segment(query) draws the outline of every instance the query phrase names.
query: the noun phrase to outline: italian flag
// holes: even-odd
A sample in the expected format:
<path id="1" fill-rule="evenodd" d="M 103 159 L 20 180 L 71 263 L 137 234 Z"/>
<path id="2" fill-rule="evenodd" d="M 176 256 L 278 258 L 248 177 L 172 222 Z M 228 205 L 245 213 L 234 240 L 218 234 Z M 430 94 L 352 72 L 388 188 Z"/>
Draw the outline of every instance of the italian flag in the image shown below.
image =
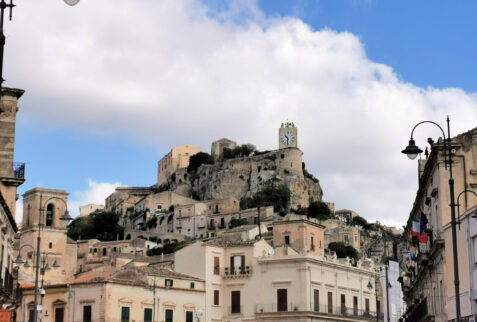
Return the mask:
<path id="1" fill-rule="evenodd" d="M 420 237 L 420 222 L 416 215 L 413 215 L 412 218 L 412 228 L 411 235 L 414 236 Z"/>

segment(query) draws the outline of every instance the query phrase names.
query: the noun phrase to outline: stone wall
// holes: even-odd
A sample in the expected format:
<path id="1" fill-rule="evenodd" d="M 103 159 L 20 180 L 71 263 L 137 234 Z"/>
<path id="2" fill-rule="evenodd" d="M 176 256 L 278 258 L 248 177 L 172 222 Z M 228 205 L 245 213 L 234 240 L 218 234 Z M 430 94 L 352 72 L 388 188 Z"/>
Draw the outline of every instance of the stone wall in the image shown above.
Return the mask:
<path id="1" fill-rule="evenodd" d="M 323 193 L 319 183 L 304 177 L 302 166 L 302 151 L 296 148 L 289 148 L 269 152 L 255 156 L 231 159 L 210 165 L 202 165 L 198 170 L 197 175 L 192 184 L 192 192 L 199 200 L 219 199 L 233 197 L 240 199 L 245 196 L 251 197 L 263 187 L 268 180 L 276 179 L 290 189 L 292 193 L 290 207 L 296 209 L 300 207 L 308 207 L 310 201 L 320 201 Z"/>

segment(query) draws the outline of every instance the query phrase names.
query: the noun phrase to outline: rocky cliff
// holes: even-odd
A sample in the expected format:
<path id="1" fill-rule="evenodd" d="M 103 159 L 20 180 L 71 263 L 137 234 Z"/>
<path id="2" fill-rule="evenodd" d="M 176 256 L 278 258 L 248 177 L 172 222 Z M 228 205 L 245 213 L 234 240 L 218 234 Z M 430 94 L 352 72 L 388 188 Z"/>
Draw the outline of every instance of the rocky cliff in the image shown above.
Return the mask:
<path id="1" fill-rule="evenodd" d="M 230 159 L 199 167 L 196 175 L 192 178 L 183 170 L 177 172 L 170 184 L 171 188 L 178 193 L 192 196 L 200 200 L 218 199 L 232 197 L 239 199 L 246 196 L 250 197 L 260 190 L 267 181 L 274 179 L 288 187 L 292 193 L 291 197 L 290 208 L 308 207 L 310 201 L 321 201 L 323 193 L 318 180 L 311 176 L 305 177 L 302 167 L 302 151 L 296 148 L 289 148 L 267 152 L 259 155 L 247 157 Z"/>

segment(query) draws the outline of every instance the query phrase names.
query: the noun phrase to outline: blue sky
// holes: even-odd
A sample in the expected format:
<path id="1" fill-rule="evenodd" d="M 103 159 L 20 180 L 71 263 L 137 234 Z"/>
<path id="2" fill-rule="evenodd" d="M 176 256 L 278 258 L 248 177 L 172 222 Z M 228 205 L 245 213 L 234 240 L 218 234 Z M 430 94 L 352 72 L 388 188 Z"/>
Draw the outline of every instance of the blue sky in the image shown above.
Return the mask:
<path id="1" fill-rule="evenodd" d="M 82 90 L 92 73 L 86 67 L 84 75 L 72 77 L 72 86 L 66 90 L 54 87 L 55 80 L 60 84 L 70 80 L 56 76 L 63 72 L 82 69 L 67 64 L 68 59 L 94 60 L 95 52 L 81 49 L 86 42 L 94 48 L 110 41 L 120 52 L 128 52 L 128 46 L 136 46 L 136 23 L 147 25 L 148 16 L 140 11 L 152 3 L 144 0 L 138 3 L 133 12 L 128 12 L 126 0 L 110 11 L 95 7 L 92 0 L 83 0 L 75 7 L 67 8 L 62 3 L 48 9 L 39 7 L 31 0 L 18 3 L 13 22 L 6 22 L 7 38 L 4 78 L 7 86 L 24 88 L 27 92 L 21 101 L 17 122 L 15 160 L 26 162 L 26 183 L 19 188 L 20 193 L 37 186 L 65 189 L 71 194 L 69 198 L 82 203 L 90 186 L 88 180 L 100 183 L 120 183 L 126 185 L 150 185 L 155 183 L 157 161 L 175 145 L 186 143 L 199 144 L 208 152 L 212 140 L 227 136 L 240 142 L 254 142 L 262 149 L 274 148 L 276 127 L 287 118 L 298 121 L 307 112 L 296 107 L 278 114 L 264 108 L 255 118 L 268 126 L 251 125 L 245 129 L 227 126 L 229 113 L 225 113 L 214 123 L 196 128 L 158 110 L 158 122 L 150 124 L 136 112 L 134 105 L 127 105 L 128 98 L 93 100 L 87 96 L 91 89 Z M 224 15 L 218 26 L 214 20 L 204 22 L 203 30 L 219 30 L 215 36 L 218 42 L 226 43 L 226 34 L 242 39 L 240 33 L 249 32 L 249 20 L 267 32 L 270 25 L 276 26 L 285 25 L 288 18 L 300 20 L 313 31 L 329 30 L 347 41 L 350 34 L 352 47 L 362 46 L 364 54 L 354 50 L 362 61 L 385 66 L 384 76 L 389 72 L 403 88 L 409 85 L 418 91 L 457 88 L 464 104 L 455 111 L 473 110 L 465 102 L 475 98 L 477 67 L 474 60 L 477 55 L 475 41 L 477 3 L 470 1 L 453 2 L 346 0 L 319 1 L 305 0 L 289 1 L 283 0 L 231 1 L 206 0 L 208 10 L 222 13 L 238 6 L 239 14 Z M 381 189 L 377 181 L 365 183 L 376 188 L 356 200 L 351 192 L 340 193 L 345 175 L 360 186 L 359 175 L 345 165 L 338 169 L 336 163 L 323 159 L 323 155 L 312 151 L 312 133 L 303 120 L 302 133 L 310 138 L 303 147 L 305 161 L 321 181 L 327 201 L 335 202 L 338 208 L 354 208 L 366 218 L 385 220 L 382 212 L 367 208 L 359 200 Z M 176 21 L 162 23 L 159 18 L 151 22 L 151 36 L 165 28 L 169 34 L 181 34 L 176 39 L 160 38 L 158 44 L 177 46 L 178 56 L 187 55 L 202 44 L 194 42 Z M 94 78 L 101 92 L 125 93 L 126 85 L 119 82 L 124 65 L 118 64 L 108 69 L 109 60 L 100 62 L 105 69 Z M 194 97 L 195 91 L 158 90 L 156 106 L 174 97 L 168 104 L 184 106 L 185 115 L 200 108 L 184 100 L 189 96 Z M 439 115 L 444 122 L 445 114 L 454 112 L 448 105 L 453 98 L 440 99 L 441 95 L 452 95 L 447 92 L 428 99 L 431 103 L 418 117 Z M 84 27 L 98 23 L 119 23 L 127 17 L 130 26 L 124 41 L 111 31 Z M 32 68 L 22 67 L 32 56 L 19 51 L 30 43 L 40 45 L 45 58 Z M 396 194 L 406 197 L 409 205 L 401 208 L 401 218 L 405 218 L 415 192 L 415 182 L 396 185 Z M 134 54 L 124 61 L 136 68 L 134 74 L 138 79 L 147 68 L 140 65 L 143 58 L 140 49 L 136 48 Z M 228 103 L 242 100 L 242 94 L 231 93 L 231 100 L 219 97 L 205 101 L 206 108 L 215 104 L 223 110 Z M 42 22 L 50 11 L 62 16 L 63 21 L 55 21 L 60 32 Z M 409 179 L 415 179 L 414 166 L 387 159 L 390 164 L 396 162 Z M 357 131 L 344 122 L 347 129 L 338 145 L 344 146 Z M 151 93 L 139 86 L 132 91 L 131 100 L 144 98 Z M 384 122 L 380 133 L 370 133 L 367 137 L 380 136 L 384 147 L 392 144 L 385 141 L 387 127 Z M 129 118 L 122 118 L 113 110 L 118 106 L 128 110 Z M 406 133 L 415 119 L 402 120 L 402 133 Z M 456 124 L 456 133 L 475 123 L 475 118 L 468 123 Z M 225 92 L 242 91 L 241 85 L 220 89 Z M 201 5 L 191 1 L 180 1 L 187 8 Z M 175 78 L 176 69 L 167 69 L 167 77 Z M 102 34 L 102 42 L 94 42 L 95 31 Z M 321 113 L 313 116 L 318 120 L 326 120 L 327 116 Z M 206 18 L 196 17 L 190 23 L 202 23 Z M 68 51 L 83 53 L 83 57 L 78 58 Z M 382 169 L 375 169 L 377 174 L 387 168 L 393 168 L 385 164 Z M 262 44 L 245 44 L 251 48 L 258 48 Z M 36 30 L 29 29 L 27 21 L 36 26 Z M 164 50 L 160 46 L 143 50 Z M 229 115 L 240 115 L 239 108 Z M 307 63 L 298 61 L 297 69 Z M 342 124 L 336 123 L 328 126 L 336 128 Z M 271 85 L 263 92 L 274 91 Z M 184 38 L 192 45 L 180 43 Z M 224 76 L 211 74 L 210 79 Z M 401 139 L 404 145 L 407 139 L 405 134 Z M 202 122 L 199 114 L 194 121 Z M 378 161 L 389 156 L 377 156 Z M 277 104 L 288 104 L 292 99 Z M 40 81 L 30 80 L 31 75 Z M 389 201 L 396 196 L 389 194 Z M 143 128 L 155 128 L 147 132 Z M 324 35 L 326 39 L 335 36 Z"/>

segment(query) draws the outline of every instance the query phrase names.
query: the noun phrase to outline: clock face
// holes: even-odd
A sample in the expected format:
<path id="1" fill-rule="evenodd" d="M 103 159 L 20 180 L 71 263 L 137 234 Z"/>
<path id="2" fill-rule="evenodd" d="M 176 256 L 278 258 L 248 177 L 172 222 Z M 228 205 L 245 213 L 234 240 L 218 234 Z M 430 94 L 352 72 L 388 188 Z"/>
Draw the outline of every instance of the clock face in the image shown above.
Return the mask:
<path id="1" fill-rule="evenodd" d="M 288 145 L 292 144 L 295 140 L 294 136 L 291 132 L 287 132 L 283 134 L 282 133 L 281 139 L 283 143 L 283 144 Z"/>

